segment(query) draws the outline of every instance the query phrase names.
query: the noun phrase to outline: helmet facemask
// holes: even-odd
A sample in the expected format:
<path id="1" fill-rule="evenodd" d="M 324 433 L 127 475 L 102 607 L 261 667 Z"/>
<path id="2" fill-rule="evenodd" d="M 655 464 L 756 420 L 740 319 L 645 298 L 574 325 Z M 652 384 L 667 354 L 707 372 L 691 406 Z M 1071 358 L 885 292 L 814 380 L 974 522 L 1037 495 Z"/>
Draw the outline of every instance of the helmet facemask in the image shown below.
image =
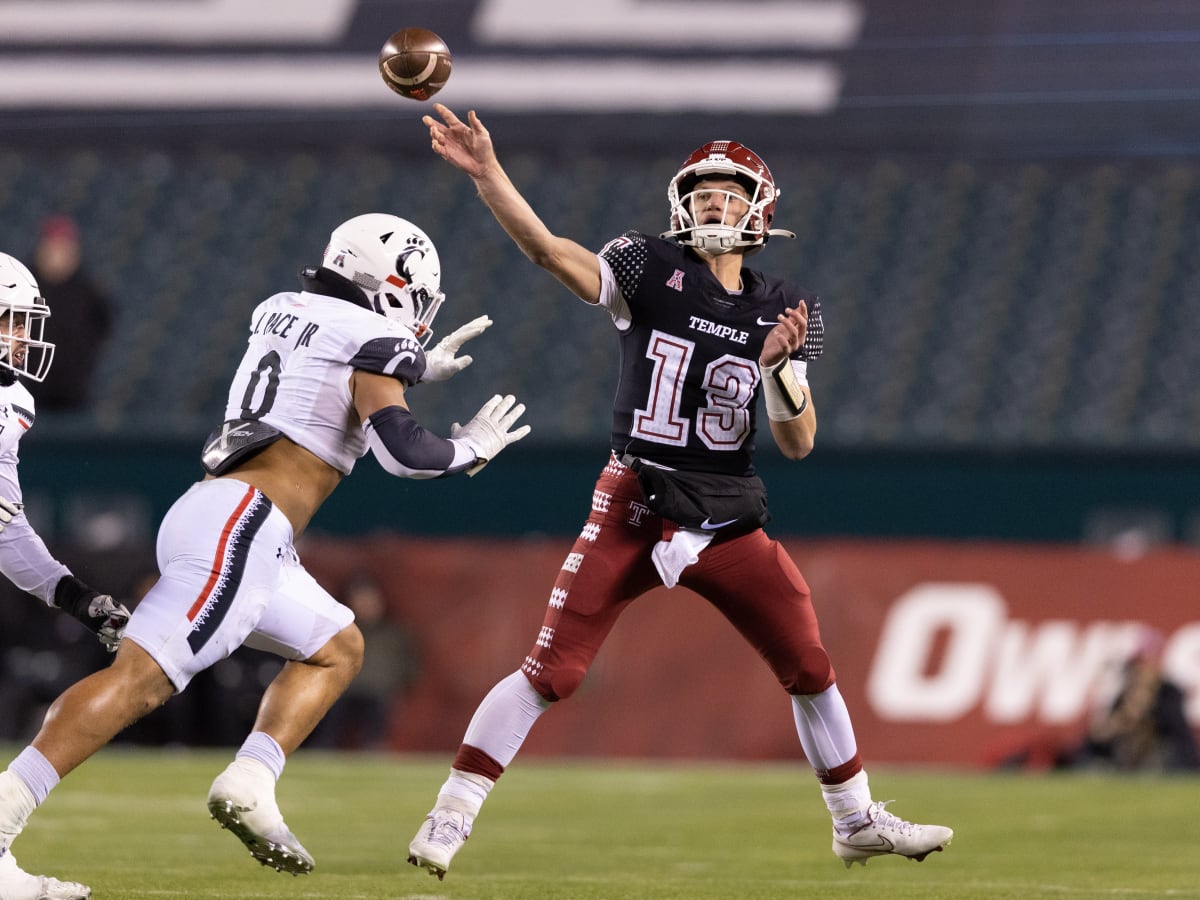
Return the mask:
<path id="1" fill-rule="evenodd" d="M 374 311 L 388 318 L 396 319 L 406 325 L 414 334 L 422 347 L 426 346 L 432 336 L 432 323 L 444 299 L 444 294 L 439 290 L 436 273 L 430 284 L 428 276 L 420 271 L 424 262 L 423 256 L 413 259 L 410 251 L 406 260 L 404 253 L 396 260 L 395 267 L 402 274 L 389 276 L 373 293 L 367 288 Z M 414 262 L 416 271 L 409 267 L 408 262 Z"/>
<path id="2" fill-rule="evenodd" d="M 673 201 L 671 218 L 673 231 L 679 234 L 680 241 L 712 255 L 720 255 L 739 247 L 761 246 L 765 229 L 763 209 L 764 202 L 756 195 L 760 193 L 758 184 L 748 188 L 741 181 L 742 191 L 736 191 L 720 184 L 727 180 L 719 176 L 702 176 L 691 180 L 692 187 Z M 746 211 L 730 225 L 728 214 L 731 207 Z"/>
<path id="3" fill-rule="evenodd" d="M 347 221 L 333 231 L 322 265 L 347 278 L 363 290 L 373 311 L 388 318 L 397 320 L 409 328 L 422 346 L 426 346 L 432 336 L 432 323 L 444 299 L 440 286 L 440 263 L 436 249 L 424 232 L 406 220 L 386 214 L 366 214 Z"/>
<path id="4" fill-rule="evenodd" d="M 35 382 L 43 382 L 53 361 L 55 345 L 44 340 L 45 321 L 50 315 L 50 310 L 32 274 L 16 259 L 0 252 L 0 367 L 14 375 L 26 377 Z"/>

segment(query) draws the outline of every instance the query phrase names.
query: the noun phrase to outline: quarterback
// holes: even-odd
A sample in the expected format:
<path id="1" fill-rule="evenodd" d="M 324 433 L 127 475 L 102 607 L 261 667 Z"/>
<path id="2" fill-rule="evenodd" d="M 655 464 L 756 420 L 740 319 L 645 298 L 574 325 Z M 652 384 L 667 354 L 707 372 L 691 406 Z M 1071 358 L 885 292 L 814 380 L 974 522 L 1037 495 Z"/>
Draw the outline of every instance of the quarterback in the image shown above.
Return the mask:
<path id="1" fill-rule="evenodd" d="M 528 258 L 554 275 L 576 297 L 606 313 L 620 346 L 620 375 L 612 410 L 610 452 L 593 490 L 590 516 L 556 576 L 542 626 L 519 668 L 493 687 L 472 718 L 436 802 L 408 847 L 409 862 L 441 877 L 468 837 L 486 798 L 541 715 L 577 690 L 619 615 L 638 597 L 657 586 L 682 584 L 710 602 L 760 655 L 785 691 L 800 741 L 832 819 L 832 850 L 848 866 L 888 853 L 919 860 L 950 842 L 950 828 L 906 822 L 873 801 L 847 710 L 821 638 L 807 583 L 779 543 L 766 537 L 767 494 L 753 467 L 757 397 L 763 395 L 771 435 L 786 459 L 802 460 L 815 444 L 816 416 L 806 369 L 823 351 L 823 317 L 817 295 L 745 265 L 745 257 L 762 250 L 770 237 L 791 235 L 772 226 L 779 193 L 766 164 L 747 147 L 732 141 L 712 141 L 692 153 L 668 184 L 670 229 L 657 237 L 630 230 L 610 241 L 598 254 L 550 231 L 512 184 L 497 158 L 488 132 L 473 111 L 464 123 L 442 104 L 434 104 L 440 119 L 424 116 L 434 152 L 468 174 L 494 217 Z"/>

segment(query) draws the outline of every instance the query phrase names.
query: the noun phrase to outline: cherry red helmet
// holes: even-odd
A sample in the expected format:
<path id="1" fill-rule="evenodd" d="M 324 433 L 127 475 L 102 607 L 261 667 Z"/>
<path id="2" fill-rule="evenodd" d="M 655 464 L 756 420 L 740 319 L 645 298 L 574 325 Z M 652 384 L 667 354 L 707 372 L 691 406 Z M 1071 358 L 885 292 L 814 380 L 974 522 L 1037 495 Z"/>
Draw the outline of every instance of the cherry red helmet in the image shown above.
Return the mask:
<path id="1" fill-rule="evenodd" d="M 770 235 L 795 236 L 792 232 L 771 228 L 779 192 L 769 169 L 758 155 L 740 143 L 732 141 L 714 141 L 701 146 L 690 155 L 670 182 L 668 188 L 671 230 L 663 233 L 662 237 L 672 237 L 682 244 L 695 247 L 713 255 L 725 253 L 737 247 L 747 247 L 746 254 L 759 251 Z M 695 186 L 705 176 L 732 178 L 746 189 L 750 207 L 747 213 L 734 225 L 719 223 L 704 224 L 698 221 L 695 205 Z"/>

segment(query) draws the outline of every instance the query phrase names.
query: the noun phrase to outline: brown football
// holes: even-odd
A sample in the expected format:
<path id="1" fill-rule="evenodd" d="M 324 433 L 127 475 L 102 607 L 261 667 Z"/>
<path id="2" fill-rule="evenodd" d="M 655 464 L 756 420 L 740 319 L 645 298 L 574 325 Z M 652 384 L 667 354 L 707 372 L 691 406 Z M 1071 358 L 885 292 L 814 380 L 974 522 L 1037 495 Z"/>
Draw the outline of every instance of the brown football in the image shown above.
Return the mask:
<path id="1" fill-rule="evenodd" d="M 428 100 L 446 84 L 451 73 L 452 59 L 448 46 L 437 34 L 425 28 L 409 27 L 398 31 L 391 35 L 380 51 L 379 68 L 384 81 L 395 92 L 405 97 L 420 101 Z"/>

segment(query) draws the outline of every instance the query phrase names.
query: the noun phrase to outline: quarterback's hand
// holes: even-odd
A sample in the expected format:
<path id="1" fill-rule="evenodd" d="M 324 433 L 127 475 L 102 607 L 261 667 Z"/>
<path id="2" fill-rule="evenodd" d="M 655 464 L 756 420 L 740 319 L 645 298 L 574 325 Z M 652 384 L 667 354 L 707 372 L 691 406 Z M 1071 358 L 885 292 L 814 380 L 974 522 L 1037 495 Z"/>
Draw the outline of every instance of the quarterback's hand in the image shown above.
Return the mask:
<path id="1" fill-rule="evenodd" d="M 69 613 L 96 634 L 100 642 L 108 652 L 116 652 L 131 614 L 127 607 L 115 601 L 110 595 L 101 594 L 76 577 L 65 576 L 58 582 L 55 592 L 55 605 Z"/>
<path id="2" fill-rule="evenodd" d="M 525 404 L 517 403 L 514 395 L 494 395 L 465 426 L 455 422 L 451 428 L 451 437 L 464 440 L 472 449 L 477 457 L 477 463 L 467 470 L 467 474 L 472 476 L 482 469 L 484 465 L 508 445 L 522 439 L 530 433 L 531 428 L 528 424 L 514 430 L 509 430 L 526 410 Z"/>
<path id="3" fill-rule="evenodd" d="M 9 500 L 0 496 L 0 534 L 4 531 L 7 525 L 13 521 L 14 517 L 20 513 L 22 505 Z"/>
<path id="4" fill-rule="evenodd" d="M 473 178 L 482 178 L 496 163 L 496 156 L 489 132 L 473 110 L 469 110 L 466 123 L 462 122 L 449 108 L 440 103 L 434 103 L 433 108 L 442 121 L 428 115 L 422 116 L 422 122 L 429 128 L 432 150 L 441 157 L 462 170 Z"/>
<path id="5" fill-rule="evenodd" d="M 803 347 L 807 335 L 808 317 L 807 302 L 801 301 L 796 307 L 788 309 L 777 316 L 777 324 L 767 335 L 760 353 L 759 362 L 760 366 L 771 368 L 779 364 Z"/>
<path id="6" fill-rule="evenodd" d="M 422 381 L 431 382 L 444 381 L 471 364 L 474 358 L 469 355 L 455 356 L 466 341 L 476 338 L 494 323 L 485 314 L 460 327 L 445 337 L 426 353 L 426 367 L 421 377 Z"/>

